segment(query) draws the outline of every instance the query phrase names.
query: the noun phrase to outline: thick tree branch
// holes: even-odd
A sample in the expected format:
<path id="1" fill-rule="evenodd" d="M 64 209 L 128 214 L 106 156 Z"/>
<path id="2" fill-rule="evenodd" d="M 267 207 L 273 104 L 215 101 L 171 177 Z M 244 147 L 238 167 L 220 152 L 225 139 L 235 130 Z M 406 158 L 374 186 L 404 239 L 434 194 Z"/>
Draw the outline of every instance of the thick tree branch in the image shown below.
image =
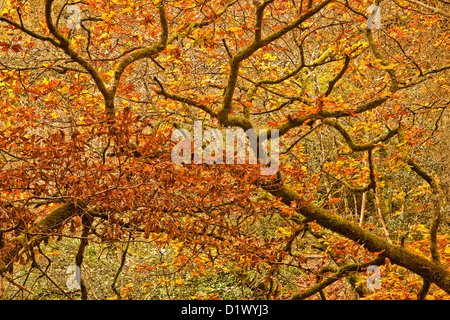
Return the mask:
<path id="1" fill-rule="evenodd" d="M 381 255 L 376 258 L 371 260 L 364 263 L 356 264 L 351 264 L 338 268 L 332 276 L 328 277 L 322 281 L 313 286 L 309 288 L 305 291 L 300 293 L 300 292 L 293 294 L 290 298 L 290 300 L 303 300 L 315 294 L 324 289 L 338 280 L 344 276 L 349 272 L 359 272 L 364 269 L 371 265 L 380 265 L 384 264 L 385 258 Z"/>
<path id="2" fill-rule="evenodd" d="M 45 232 L 58 228 L 62 225 L 64 221 L 76 215 L 77 211 L 77 206 L 72 202 L 67 202 L 54 210 L 36 224 L 36 231 L 42 234 L 29 238 L 27 234 L 20 235 L 7 243 L 0 251 L 0 271 L 2 272 L 11 269 L 13 262 L 17 255 L 22 249 L 30 244 L 36 244 L 42 241 L 45 237 Z"/>
<path id="3" fill-rule="evenodd" d="M 344 65 L 343 66 L 339 73 L 329 82 L 327 90 L 324 95 L 327 96 L 329 96 L 333 90 L 333 89 L 336 84 L 343 76 L 348 68 L 350 60 L 350 57 L 347 55 L 345 55 Z"/>
<path id="4" fill-rule="evenodd" d="M 7 23 L 15 27 L 34 38 L 42 41 L 46 41 L 51 43 L 55 46 L 57 47 L 61 44 L 53 38 L 39 34 L 27 28 L 22 24 L 20 24 L 12 20 L 2 16 L 0 16 L 0 21 L 6 22 Z"/>
<path id="5" fill-rule="evenodd" d="M 253 3 L 255 5 L 256 9 L 256 21 L 255 25 L 254 42 L 257 42 L 261 40 L 262 32 L 262 25 L 265 7 L 266 8 L 269 4 L 274 2 L 274 0 L 270 0 L 262 1 L 254 0 Z"/>
<path id="6" fill-rule="evenodd" d="M 377 147 L 378 143 L 387 141 L 396 135 L 398 131 L 399 127 L 392 129 L 388 128 L 388 132 L 386 135 L 377 137 L 377 138 L 369 142 L 362 144 L 356 144 L 350 135 L 344 127 L 339 123 L 337 119 L 322 119 L 323 123 L 333 127 L 340 133 L 345 140 L 350 149 L 354 152 L 371 150 Z"/>
<path id="7" fill-rule="evenodd" d="M 423 168 L 413 160 L 409 154 L 410 151 L 406 139 L 406 133 L 404 129 L 400 126 L 398 135 L 399 141 L 402 146 L 401 154 L 404 161 L 408 164 L 411 169 L 429 184 L 432 190 L 433 194 L 432 198 L 434 209 L 434 214 L 432 223 L 430 229 L 430 250 L 432 258 L 436 263 L 440 263 L 440 256 L 437 245 L 437 235 L 439 227 L 441 220 L 441 204 L 445 203 L 445 198 L 443 195 L 439 185 L 434 177 L 430 174 Z"/>
<path id="8" fill-rule="evenodd" d="M 412 252 L 404 247 L 394 245 L 357 225 L 347 220 L 340 216 L 313 204 L 302 205 L 303 201 L 301 195 L 288 187 L 279 184 L 273 185 L 268 184 L 263 188 L 274 196 L 280 198 L 282 202 L 289 206 L 296 204 L 298 212 L 308 219 L 317 223 L 323 227 L 337 233 L 362 245 L 371 252 L 383 252 L 383 256 L 389 258 L 392 263 L 397 264 L 419 275 L 435 284 L 446 292 L 450 294 L 450 272 L 437 262 L 431 261 L 419 255 Z"/>
<path id="9" fill-rule="evenodd" d="M 164 50 L 167 44 L 169 33 L 169 27 L 168 23 L 167 16 L 164 5 L 164 1 L 161 1 L 158 7 L 161 27 L 161 31 L 160 40 L 154 45 L 139 49 L 134 51 L 130 53 L 121 60 L 115 69 L 114 74 L 113 82 L 112 86 L 110 90 L 110 95 L 114 97 L 119 85 L 121 77 L 126 67 L 140 59 L 145 58 L 153 58 L 157 54 Z"/>
<path id="10" fill-rule="evenodd" d="M 76 62 L 82 66 L 91 76 L 95 83 L 97 87 L 103 96 L 105 101 L 105 107 L 109 113 L 114 113 L 114 104 L 113 99 L 110 95 L 106 87 L 104 82 L 95 68 L 79 54 L 70 47 L 69 40 L 60 32 L 55 24 L 54 24 L 52 16 L 52 5 L 55 0 L 46 0 L 45 5 L 45 17 L 47 26 L 50 32 L 58 41 L 56 42 L 52 42 L 54 45 L 60 48 L 70 57 Z"/>
<path id="11" fill-rule="evenodd" d="M 239 73 L 240 63 L 251 56 L 255 52 L 261 48 L 280 38 L 323 9 L 328 4 L 333 0 L 326 0 L 311 10 L 300 16 L 300 17 L 264 38 L 259 39 L 255 35 L 255 40 L 250 44 L 235 54 L 230 60 L 230 72 L 228 76 L 227 84 L 224 91 L 222 105 L 218 112 L 218 119 L 220 123 L 226 126 L 232 125 L 229 121 L 228 117 L 232 109 L 232 102 L 236 86 Z"/>

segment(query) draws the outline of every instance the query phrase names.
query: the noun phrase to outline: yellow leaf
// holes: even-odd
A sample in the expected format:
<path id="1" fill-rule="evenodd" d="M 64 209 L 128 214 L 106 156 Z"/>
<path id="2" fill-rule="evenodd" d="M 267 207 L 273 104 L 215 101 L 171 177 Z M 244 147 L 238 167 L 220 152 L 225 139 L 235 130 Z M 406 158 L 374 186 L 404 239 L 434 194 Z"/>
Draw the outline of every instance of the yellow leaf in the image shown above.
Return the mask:
<path id="1" fill-rule="evenodd" d="M 389 65 L 385 66 L 380 66 L 380 69 L 393 69 L 393 66 L 392 65 Z"/>
<path id="2" fill-rule="evenodd" d="M 234 32 L 236 32 L 240 30 L 242 28 L 238 27 L 233 27 L 229 28 L 229 31 Z"/>

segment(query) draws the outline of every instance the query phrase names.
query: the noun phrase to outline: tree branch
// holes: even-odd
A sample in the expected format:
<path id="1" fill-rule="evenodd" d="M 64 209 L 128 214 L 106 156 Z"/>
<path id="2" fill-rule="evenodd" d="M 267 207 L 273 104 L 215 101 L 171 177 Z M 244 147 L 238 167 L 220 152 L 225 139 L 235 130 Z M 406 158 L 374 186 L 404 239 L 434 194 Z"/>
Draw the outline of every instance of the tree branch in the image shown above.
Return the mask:
<path id="1" fill-rule="evenodd" d="M 385 258 L 381 255 L 376 258 L 366 262 L 358 264 L 351 264 L 338 268 L 333 275 L 327 278 L 313 286 L 309 288 L 305 291 L 301 293 L 296 293 L 291 296 L 289 300 L 303 300 L 315 294 L 324 289 L 346 275 L 347 272 L 358 272 L 366 268 L 370 265 L 381 265 L 385 263 Z"/>
<path id="2" fill-rule="evenodd" d="M 327 90 L 324 95 L 328 97 L 331 93 L 335 85 L 343 76 L 348 68 L 350 60 L 350 57 L 347 55 L 345 55 L 345 58 L 344 65 L 338 74 L 329 82 Z"/>
<path id="3" fill-rule="evenodd" d="M 169 33 L 169 28 L 166 11 L 165 10 L 164 1 L 161 1 L 158 7 L 160 19 L 161 29 L 161 33 L 159 41 L 154 45 L 139 49 L 135 50 L 127 55 L 120 61 L 115 70 L 114 73 L 113 83 L 110 92 L 111 96 L 114 97 L 120 82 L 120 79 L 126 67 L 140 59 L 145 58 L 154 58 L 155 55 L 159 53 L 165 49 L 167 44 Z"/>
<path id="4" fill-rule="evenodd" d="M 437 234 L 441 220 L 441 203 L 445 203 L 445 198 L 443 195 L 439 185 L 433 176 L 429 173 L 412 159 L 409 154 L 410 151 L 406 139 L 406 134 L 404 128 L 400 127 L 398 131 L 398 137 L 399 141 L 402 146 L 401 155 L 405 162 L 410 166 L 411 170 L 417 174 L 428 183 L 432 190 L 433 194 L 433 198 L 434 214 L 432 223 L 430 229 L 430 250 L 432 258 L 436 263 L 440 263 L 440 256 L 437 245 Z"/>
<path id="5" fill-rule="evenodd" d="M 280 198 L 283 203 L 289 206 L 296 205 L 298 212 L 306 218 L 317 223 L 323 227 L 337 233 L 362 245 L 371 252 L 382 252 L 385 257 L 389 258 L 392 263 L 397 264 L 419 275 L 435 284 L 446 292 L 450 294 L 450 272 L 440 264 L 429 260 L 403 247 L 392 244 L 370 232 L 338 215 L 337 215 L 314 204 L 303 204 L 302 196 L 295 191 L 286 186 L 277 184 L 266 184 L 263 188 L 274 196 Z"/>
<path id="6" fill-rule="evenodd" d="M 225 126 L 231 125 L 228 118 L 229 115 L 232 110 L 232 102 L 239 72 L 240 63 L 251 56 L 255 52 L 261 48 L 280 38 L 323 9 L 326 5 L 333 0 L 326 0 L 317 6 L 304 14 L 292 22 L 288 24 L 264 38 L 260 39 L 256 36 L 253 42 L 235 54 L 230 60 L 230 72 L 228 78 L 227 84 L 224 91 L 222 105 L 218 112 L 218 121 Z"/>
<path id="7" fill-rule="evenodd" d="M 89 63 L 79 54 L 70 47 L 69 40 L 58 30 L 56 26 L 53 22 L 52 15 L 52 5 L 55 0 L 46 0 L 45 5 L 45 17 L 47 26 L 50 32 L 58 41 L 51 43 L 60 48 L 70 57 L 76 62 L 82 66 L 91 76 L 95 83 L 97 87 L 103 96 L 105 101 L 105 107 L 110 114 L 114 112 L 114 102 L 112 97 L 109 93 L 106 87 L 104 82 L 95 68 Z"/>
<path id="8" fill-rule="evenodd" d="M 347 144 L 351 150 L 356 152 L 361 151 L 365 151 L 375 149 L 378 143 L 387 141 L 396 135 L 400 127 L 391 130 L 388 126 L 388 132 L 385 136 L 380 136 L 372 141 L 361 144 L 356 144 L 353 140 L 350 135 L 345 129 L 338 121 L 337 119 L 331 120 L 333 119 L 322 119 L 323 123 L 333 127 L 340 133 L 345 140 Z"/>

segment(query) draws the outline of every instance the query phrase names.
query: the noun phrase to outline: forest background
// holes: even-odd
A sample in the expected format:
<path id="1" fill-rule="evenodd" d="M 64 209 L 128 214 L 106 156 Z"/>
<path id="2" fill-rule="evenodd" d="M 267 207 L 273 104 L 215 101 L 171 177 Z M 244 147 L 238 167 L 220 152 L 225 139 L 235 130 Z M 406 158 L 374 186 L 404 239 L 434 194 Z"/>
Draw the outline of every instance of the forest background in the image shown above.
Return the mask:
<path id="1" fill-rule="evenodd" d="M 449 299 L 450 287 L 449 206 L 450 2 L 442 0 L 345 1 L 317 0 L 99 0 L 69 1 L 60 0 L 0 0 L 0 295 L 2 299 Z M 258 143 L 271 143 L 270 129 L 279 130 L 280 164 L 277 175 L 260 175 L 261 164 L 176 164 L 171 160 L 172 134 L 177 128 L 193 132 L 194 121 L 201 121 L 204 129 L 253 129 L 260 133 Z"/>

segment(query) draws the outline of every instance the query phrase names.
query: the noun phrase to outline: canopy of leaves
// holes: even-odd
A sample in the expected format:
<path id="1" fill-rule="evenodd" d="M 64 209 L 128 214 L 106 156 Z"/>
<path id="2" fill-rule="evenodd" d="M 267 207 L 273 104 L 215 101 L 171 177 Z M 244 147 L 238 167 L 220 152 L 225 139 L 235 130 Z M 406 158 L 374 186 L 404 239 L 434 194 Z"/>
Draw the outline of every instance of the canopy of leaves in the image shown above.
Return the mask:
<path id="1" fill-rule="evenodd" d="M 370 1 L 213 0 L 110 0 L 69 2 L 65 0 L 0 0 L 0 249 L 1 299 L 106 299 L 216 298 L 313 299 L 446 299 L 450 297 L 449 196 L 450 8 L 448 1 L 378 1 L 382 23 L 380 29 L 367 29 Z M 261 176 L 261 164 L 175 164 L 171 158 L 173 131 L 182 128 L 194 133 L 194 121 L 201 121 L 204 129 L 280 130 L 280 166 L 277 175 Z M 74 264 L 81 268 L 81 290 L 70 291 L 65 286 L 67 266 Z M 381 286 L 372 292 L 366 287 L 369 265 L 380 265 Z"/>

